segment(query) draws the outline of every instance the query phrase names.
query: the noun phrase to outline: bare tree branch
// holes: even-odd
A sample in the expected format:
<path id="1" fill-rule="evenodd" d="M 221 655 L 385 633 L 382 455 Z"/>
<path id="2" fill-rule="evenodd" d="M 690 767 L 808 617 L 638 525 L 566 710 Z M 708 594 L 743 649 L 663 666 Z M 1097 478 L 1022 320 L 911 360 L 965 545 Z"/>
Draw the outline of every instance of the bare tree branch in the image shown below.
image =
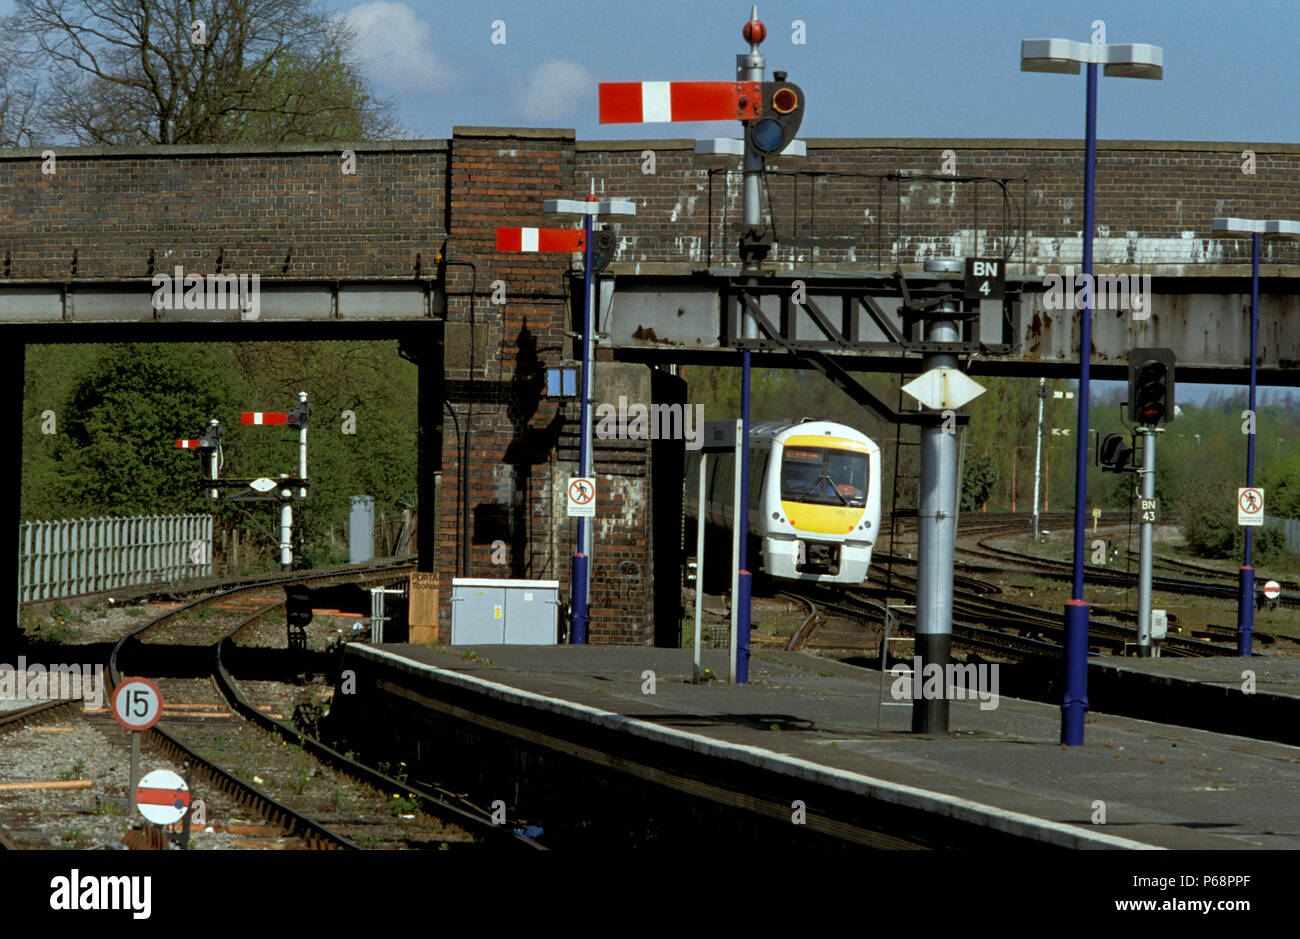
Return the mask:
<path id="1" fill-rule="evenodd" d="M 74 142 L 104 144 L 326 141 L 382 138 L 399 133 L 391 102 L 376 97 L 354 62 L 353 35 L 345 24 L 307 0 L 16 0 L 17 12 L 9 18 L 0 50 L 0 137 L 7 146 L 38 131 Z M 206 26 L 206 44 L 194 45 L 191 25 L 198 20 Z"/>

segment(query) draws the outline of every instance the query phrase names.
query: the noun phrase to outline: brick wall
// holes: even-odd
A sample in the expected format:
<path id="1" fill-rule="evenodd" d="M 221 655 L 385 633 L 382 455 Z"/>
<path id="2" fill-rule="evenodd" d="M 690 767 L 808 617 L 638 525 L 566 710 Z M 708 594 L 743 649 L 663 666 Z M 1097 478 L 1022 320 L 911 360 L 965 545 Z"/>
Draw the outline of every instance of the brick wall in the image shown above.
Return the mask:
<path id="1" fill-rule="evenodd" d="M 6 259 L 4 277 L 49 279 L 146 277 L 152 250 L 155 270 L 169 273 L 176 263 L 201 274 L 215 271 L 220 256 L 222 271 L 276 277 L 415 277 L 418 254 L 426 277 L 432 272 L 434 255 L 445 239 L 446 142 L 358 146 L 356 175 L 342 175 L 339 148 L 308 145 L 268 149 L 207 146 L 80 148 L 56 151 L 54 175 L 44 175 L 39 151 L 0 151 L 0 243 Z"/>
<path id="2" fill-rule="evenodd" d="M 998 255 L 1005 249 L 1034 268 L 1081 262 L 1083 147 L 1079 141 L 972 140 L 825 140 L 809 140 L 807 160 L 769 172 L 780 249 L 772 259 L 786 266 L 884 268 L 917 266 L 931 256 Z M 1100 143 L 1097 162 L 1095 259 L 1098 265 L 1202 265 L 1250 263 L 1250 242 L 1207 238 L 1212 218 L 1219 215 L 1262 218 L 1300 218 L 1300 145 L 1124 142 Z M 581 186 L 594 177 L 598 192 L 637 200 L 637 218 L 619 225 L 623 239 L 617 261 L 645 265 L 689 260 L 697 266 L 735 264 L 735 226 L 740 213 L 741 174 L 695 168 L 690 141 L 580 142 L 576 174 Z M 983 182 L 898 177 L 899 171 L 938 175 L 947 150 L 952 150 L 957 175 L 986 178 Z M 1273 244 L 1266 247 L 1265 262 L 1300 264 L 1300 245 Z M 642 153 L 649 148 L 656 154 L 656 174 L 644 175 Z M 1255 153 L 1255 174 L 1242 173 L 1244 149 Z M 1016 177 L 1006 185 L 1005 196 L 994 177 Z"/>

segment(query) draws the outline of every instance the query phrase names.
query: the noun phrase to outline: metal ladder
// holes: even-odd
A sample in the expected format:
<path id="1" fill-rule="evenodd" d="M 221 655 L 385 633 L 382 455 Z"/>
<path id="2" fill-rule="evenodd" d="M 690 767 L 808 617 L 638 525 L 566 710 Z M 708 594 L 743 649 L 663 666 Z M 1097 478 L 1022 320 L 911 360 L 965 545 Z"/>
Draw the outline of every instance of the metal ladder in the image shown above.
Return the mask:
<path id="1" fill-rule="evenodd" d="M 920 428 L 915 425 L 895 424 L 894 470 L 890 516 L 890 539 L 889 560 L 886 573 L 886 594 L 883 633 L 880 645 L 880 679 L 877 718 L 877 731 L 881 728 L 884 707 L 913 707 L 914 699 L 903 701 L 887 700 L 886 685 L 892 686 L 893 680 L 906 674 L 914 682 L 916 677 L 912 668 L 894 673 L 887 670 L 890 642 L 915 642 L 915 636 L 892 636 L 891 632 L 895 622 L 895 610 L 916 610 L 913 604 L 896 604 L 888 592 L 892 590 L 894 559 L 896 555 L 895 540 L 898 518 L 917 517 L 919 512 L 919 468 Z M 903 447 L 916 448 L 917 457 L 916 473 L 901 473 L 901 453 Z M 905 481 L 914 496 L 909 506 L 900 507 L 900 481 Z M 900 375 L 897 411 L 902 411 L 904 402 L 902 387 L 909 377 Z M 914 428 L 915 439 L 903 440 L 904 429 Z"/>
<path id="2" fill-rule="evenodd" d="M 883 709 L 887 707 L 913 707 L 915 697 L 902 701 L 887 700 L 886 685 L 892 685 L 894 679 L 907 675 L 914 683 L 917 677 L 913 668 L 909 667 L 905 671 L 891 672 L 887 669 L 889 642 L 915 642 L 915 636 L 890 636 L 891 624 L 894 619 L 894 610 L 915 610 L 914 605 L 894 605 L 887 596 L 886 601 L 882 640 L 880 646 L 880 677 L 877 719 L 877 732 L 881 729 Z"/>
<path id="3" fill-rule="evenodd" d="M 893 560 L 896 554 L 895 545 L 895 537 L 898 525 L 896 520 L 907 517 L 917 518 L 919 508 L 920 462 L 919 458 L 920 438 L 920 428 L 914 425 L 895 424 L 894 476 L 891 496 L 889 561 L 887 567 L 886 588 L 892 590 Z M 915 473 L 900 473 L 902 447 L 915 448 L 917 456 Z M 907 481 L 908 488 L 915 494 L 910 505 L 900 507 L 900 481 Z M 898 402 L 897 410 L 901 412 L 903 404 L 902 385 L 906 383 L 907 376 L 900 376 Z M 902 440 L 905 428 L 912 428 L 916 439 Z"/>

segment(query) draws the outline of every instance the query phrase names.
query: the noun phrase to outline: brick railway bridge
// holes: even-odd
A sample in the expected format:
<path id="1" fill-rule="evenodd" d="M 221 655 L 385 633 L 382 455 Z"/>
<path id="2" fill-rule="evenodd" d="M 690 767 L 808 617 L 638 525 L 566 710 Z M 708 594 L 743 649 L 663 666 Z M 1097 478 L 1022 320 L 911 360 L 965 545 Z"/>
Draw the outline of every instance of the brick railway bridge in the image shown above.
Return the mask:
<path id="1" fill-rule="evenodd" d="M 510 576 L 567 580 L 575 529 L 563 511 L 562 482 L 576 468 L 577 401 L 546 397 L 545 368 L 577 362 L 572 311 L 580 308 L 581 256 L 496 254 L 497 225 L 543 225 L 542 200 L 597 194 L 636 201 L 637 216 L 617 224 L 618 250 L 602 287 L 595 401 L 683 402 L 687 390 L 674 365 L 700 361 L 737 362 L 732 341 L 741 173 L 696 166 L 691 140 L 575 141 L 572 130 L 458 127 L 450 140 L 355 144 L 356 173 L 343 175 L 342 147 L 317 145 L 68 148 L 52 163 L 38 150 L 0 151 L 0 333 L 4 375 L 27 421 L 47 405 L 23 398 L 24 350 L 28 343 L 187 340 L 395 339 L 419 368 L 420 503 L 426 507 L 418 538 L 419 567 L 441 573 L 444 622 L 452 575 L 493 576 L 492 541 L 508 541 Z M 917 359 L 885 347 L 901 326 L 893 272 L 917 273 L 928 256 L 1006 256 L 1017 302 L 982 310 L 971 328 L 970 373 L 1071 376 L 1078 370 L 1078 312 L 1043 303 L 1044 276 L 1080 266 L 1083 145 L 1078 141 L 813 139 L 801 164 L 769 173 L 777 246 L 766 262 L 773 291 L 761 308 L 789 335 L 819 348 L 844 370 L 916 371 Z M 1094 378 L 1122 379 L 1131 346 L 1167 346 L 1176 350 L 1179 381 L 1245 382 L 1249 352 L 1250 243 L 1211 238 L 1211 217 L 1275 218 L 1300 216 L 1300 145 L 1115 141 L 1098 145 L 1096 274 L 1150 275 L 1154 297 L 1146 320 L 1123 309 L 1096 312 L 1092 355 Z M 680 520 L 656 504 L 677 505 L 681 482 L 681 442 L 597 441 L 600 513 L 592 588 L 592 642 L 677 644 Z M 1261 269 L 1260 382 L 1300 385 L 1300 246 L 1266 243 Z M 189 273 L 259 274 L 262 300 L 256 321 L 237 311 L 155 310 L 152 277 L 180 265 Z M 803 278 L 823 317 L 793 313 L 780 296 Z M 755 365 L 793 361 L 775 341 Z M 955 152 L 959 179 L 937 175 L 946 150 Z M 8 541 L 8 570 L 17 571 L 16 541 Z M 506 287 L 505 304 L 491 302 L 497 280 Z M 1255 173 L 1242 172 L 1246 150 L 1254 153 Z"/>

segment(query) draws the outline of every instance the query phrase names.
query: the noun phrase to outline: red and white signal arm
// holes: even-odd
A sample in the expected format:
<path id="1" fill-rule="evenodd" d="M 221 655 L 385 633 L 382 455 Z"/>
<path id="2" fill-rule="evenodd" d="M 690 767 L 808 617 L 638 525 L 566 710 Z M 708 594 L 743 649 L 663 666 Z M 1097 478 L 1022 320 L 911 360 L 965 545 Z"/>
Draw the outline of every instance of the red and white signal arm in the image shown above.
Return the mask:
<path id="1" fill-rule="evenodd" d="M 599 123 L 643 123 L 730 120 L 752 121 L 761 116 L 762 91 L 760 82 L 680 82 L 661 81 L 657 82 L 623 82 L 603 83 L 599 84 Z"/>
<path id="2" fill-rule="evenodd" d="M 496 250 L 502 252 L 573 252 L 585 250 L 585 231 L 578 229 L 565 229 L 514 227 L 498 227 L 496 231 Z"/>
<path id="3" fill-rule="evenodd" d="M 283 425 L 288 423 L 288 412 L 241 412 L 241 423 L 247 425 Z"/>
<path id="4" fill-rule="evenodd" d="M 162 695 L 157 685 L 146 679 L 134 678 L 123 681 L 114 691 L 110 705 L 114 718 L 127 730 L 140 731 L 149 729 L 160 719 L 163 705 Z"/>
<path id="5" fill-rule="evenodd" d="M 200 448 L 202 441 L 197 439 L 176 440 L 176 447 L 186 449 L 195 449 Z"/>

